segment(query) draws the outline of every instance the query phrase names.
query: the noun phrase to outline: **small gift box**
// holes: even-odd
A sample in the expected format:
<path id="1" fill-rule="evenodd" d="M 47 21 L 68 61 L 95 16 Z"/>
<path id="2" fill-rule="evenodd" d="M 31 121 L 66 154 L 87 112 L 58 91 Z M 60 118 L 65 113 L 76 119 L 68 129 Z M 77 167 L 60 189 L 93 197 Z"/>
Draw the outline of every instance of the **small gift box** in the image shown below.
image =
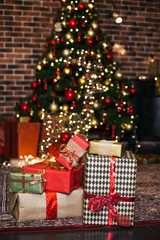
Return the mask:
<path id="1" fill-rule="evenodd" d="M 126 227 L 133 225 L 134 221 L 134 210 L 135 192 L 136 178 L 137 162 L 134 156 L 131 152 L 126 152 L 125 156 L 121 158 L 115 157 L 111 157 L 99 155 L 86 154 L 86 160 L 84 188 L 84 207 L 83 216 L 84 224 L 107 225 L 118 225 Z"/>
<path id="2" fill-rule="evenodd" d="M 46 180 L 44 176 L 44 173 L 23 173 L 17 172 L 19 173 L 10 173 L 10 192 L 21 192 L 39 193 L 43 193 L 45 190 Z"/>
<path id="3" fill-rule="evenodd" d="M 92 154 L 97 154 L 101 155 L 110 156 L 122 157 L 124 155 L 125 151 L 125 143 L 119 143 L 118 141 L 118 143 L 114 141 L 110 141 L 102 140 L 101 141 L 97 140 L 92 140 L 94 141 L 90 141 L 89 149 L 89 153 Z"/>
<path id="4" fill-rule="evenodd" d="M 10 207 L 13 214 L 16 218 L 19 222 L 20 221 L 39 220 L 44 219 L 69 218 L 70 217 L 80 217 L 82 216 L 83 206 L 83 188 L 79 188 L 71 192 L 70 194 L 59 193 L 47 191 L 41 194 L 21 193 L 11 193 Z"/>
<path id="5" fill-rule="evenodd" d="M 74 166 L 76 166 L 81 157 L 84 155 L 89 145 L 89 141 L 88 143 L 84 138 L 77 134 L 70 139 L 66 146 L 62 145 L 60 148 L 60 153 L 58 157 L 58 158 L 55 159 L 68 169 L 71 170 L 72 170 Z"/>
<path id="6" fill-rule="evenodd" d="M 73 171 L 70 171 L 64 168 L 60 163 L 56 162 L 46 161 L 42 161 L 44 162 L 34 164 L 29 166 L 24 167 L 24 172 L 32 172 L 45 173 L 45 178 L 47 179 L 46 184 L 46 190 L 49 191 L 60 192 L 65 193 L 69 193 L 73 190 L 83 185 L 83 181 L 84 165 L 81 164 L 76 167 Z"/>

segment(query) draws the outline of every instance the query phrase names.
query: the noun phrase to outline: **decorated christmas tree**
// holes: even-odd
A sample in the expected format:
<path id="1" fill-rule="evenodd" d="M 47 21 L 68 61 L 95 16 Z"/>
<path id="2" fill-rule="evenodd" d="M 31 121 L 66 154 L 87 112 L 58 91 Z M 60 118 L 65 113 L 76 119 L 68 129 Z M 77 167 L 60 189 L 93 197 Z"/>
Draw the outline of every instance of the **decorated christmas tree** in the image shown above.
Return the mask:
<path id="1" fill-rule="evenodd" d="M 69 116 L 76 130 L 89 132 L 89 129 L 98 128 L 102 128 L 110 133 L 110 138 L 118 140 L 122 139 L 126 132 L 132 132 L 135 138 L 136 118 L 133 103 L 133 97 L 135 89 L 131 82 L 124 80 L 118 63 L 114 59 L 112 51 L 112 44 L 102 31 L 98 22 L 98 17 L 95 9 L 94 0 L 61 0 L 61 8 L 58 10 L 53 29 L 46 42 L 45 50 L 35 69 L 35 78 L 31 85 L 33 90 L 33 94 L 18 102 L 16 106 L 17 118 L 24 116 L 29 116 L 31 121 L 43 121 L 47 113 L 54 113 L 56 117 L 57 125 L 53 126 L 55 130 L 59 125 L 59 121 Z M 65 132 L 70 132 L 71 122 L 67 120 L 68 125 L 65 126 Z M 57 139 L 58 133 L 55 136 Z"/>

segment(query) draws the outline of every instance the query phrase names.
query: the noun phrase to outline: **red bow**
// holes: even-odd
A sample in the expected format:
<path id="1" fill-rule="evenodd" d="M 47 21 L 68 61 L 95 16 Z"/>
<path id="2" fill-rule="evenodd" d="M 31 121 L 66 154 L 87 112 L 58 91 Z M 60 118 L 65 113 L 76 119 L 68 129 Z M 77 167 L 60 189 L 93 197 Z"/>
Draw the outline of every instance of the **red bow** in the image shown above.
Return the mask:
<path id="1" fill-rule="evenodd" d="M 75 151 L 71 151 L 66 147 L 68 146 L 66 146 L 63 144 L 62 144 L 59 150 L 60 150 L 60 154 L 64 156 L 62 157 L 67 160 L 71 165 L 73 161 L 78 162 L 79 161 L 79 157 L 75 154 Z"/>
<path id="2" fill-rule="evenodd" d="M 97 212 L 103 209 L 103 208 L 105 204 L 108 209 L 108 210 L 110 213 L 116 220 L 120 226 L 127 227 L 131 226 L 130 216 L 123 216 L 118 214 L 118 212 L 114 206 L 114 204 L 116 204 L 121 200 L 120 193 L 116 193 L 118 194 L 103 196 L 96 196 L 91 198 L 88 204 L 88 208 L 89 208 L 91 212 Z"/>

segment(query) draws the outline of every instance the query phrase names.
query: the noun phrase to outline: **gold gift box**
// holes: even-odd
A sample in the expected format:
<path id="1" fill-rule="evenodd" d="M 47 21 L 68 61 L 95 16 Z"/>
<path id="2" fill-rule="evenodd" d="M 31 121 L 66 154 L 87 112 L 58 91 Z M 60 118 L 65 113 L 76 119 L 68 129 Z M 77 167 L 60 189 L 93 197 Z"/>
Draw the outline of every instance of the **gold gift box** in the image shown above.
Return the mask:
<path id="1" fill-rule="evenodd" d="M 101 141 L 97 140 L 92 140 L 94 141 L 90 141 L 89 149 L 89 153 L 92 154 L 96 154 L 108 156 L 122 157 L 123 156 L 125 152 L 126 144 L 122 142 L 121 143 L 113 141 L 99 140 Z"/>

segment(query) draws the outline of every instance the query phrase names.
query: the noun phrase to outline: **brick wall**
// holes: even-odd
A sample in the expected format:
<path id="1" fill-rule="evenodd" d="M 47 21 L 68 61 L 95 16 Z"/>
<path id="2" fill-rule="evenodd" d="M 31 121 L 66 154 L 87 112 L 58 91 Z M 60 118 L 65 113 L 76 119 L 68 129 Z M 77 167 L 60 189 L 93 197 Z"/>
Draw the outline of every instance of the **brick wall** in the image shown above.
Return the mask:
<path id="1" fill-rule="evenodd" d="M 46 37 L 50 35 L 54 20 L 57 10 L 60 6 L 60 0 L 0 0 L 0 116 L 10 116 L 14 115 L 14 107 L 20 96 L 25 96 L 31 93 L 31 89 L 30 84 L 33 80 L 34 76 L 34 69 L 44 49 L 45 41 Z M 147 75 L 148 69 L 148 57 L 152 55 L 159 60 L 160 56 L 160 0 L 95 0 L 99 18 L 100 25 L 103 30 L 113 42 L 125 47 L 126 51 L 124 55 L 115 50 L 115 60 L 121 63 L 121 71 L 125 78 L 134 79 L 141 75 Z M 123 21 L 121 25 L 116 24 L 111 16 L 114 10 L 121 16 L 123 17 Z M 114 2 L 114 6 L 110 4 Z"/>

